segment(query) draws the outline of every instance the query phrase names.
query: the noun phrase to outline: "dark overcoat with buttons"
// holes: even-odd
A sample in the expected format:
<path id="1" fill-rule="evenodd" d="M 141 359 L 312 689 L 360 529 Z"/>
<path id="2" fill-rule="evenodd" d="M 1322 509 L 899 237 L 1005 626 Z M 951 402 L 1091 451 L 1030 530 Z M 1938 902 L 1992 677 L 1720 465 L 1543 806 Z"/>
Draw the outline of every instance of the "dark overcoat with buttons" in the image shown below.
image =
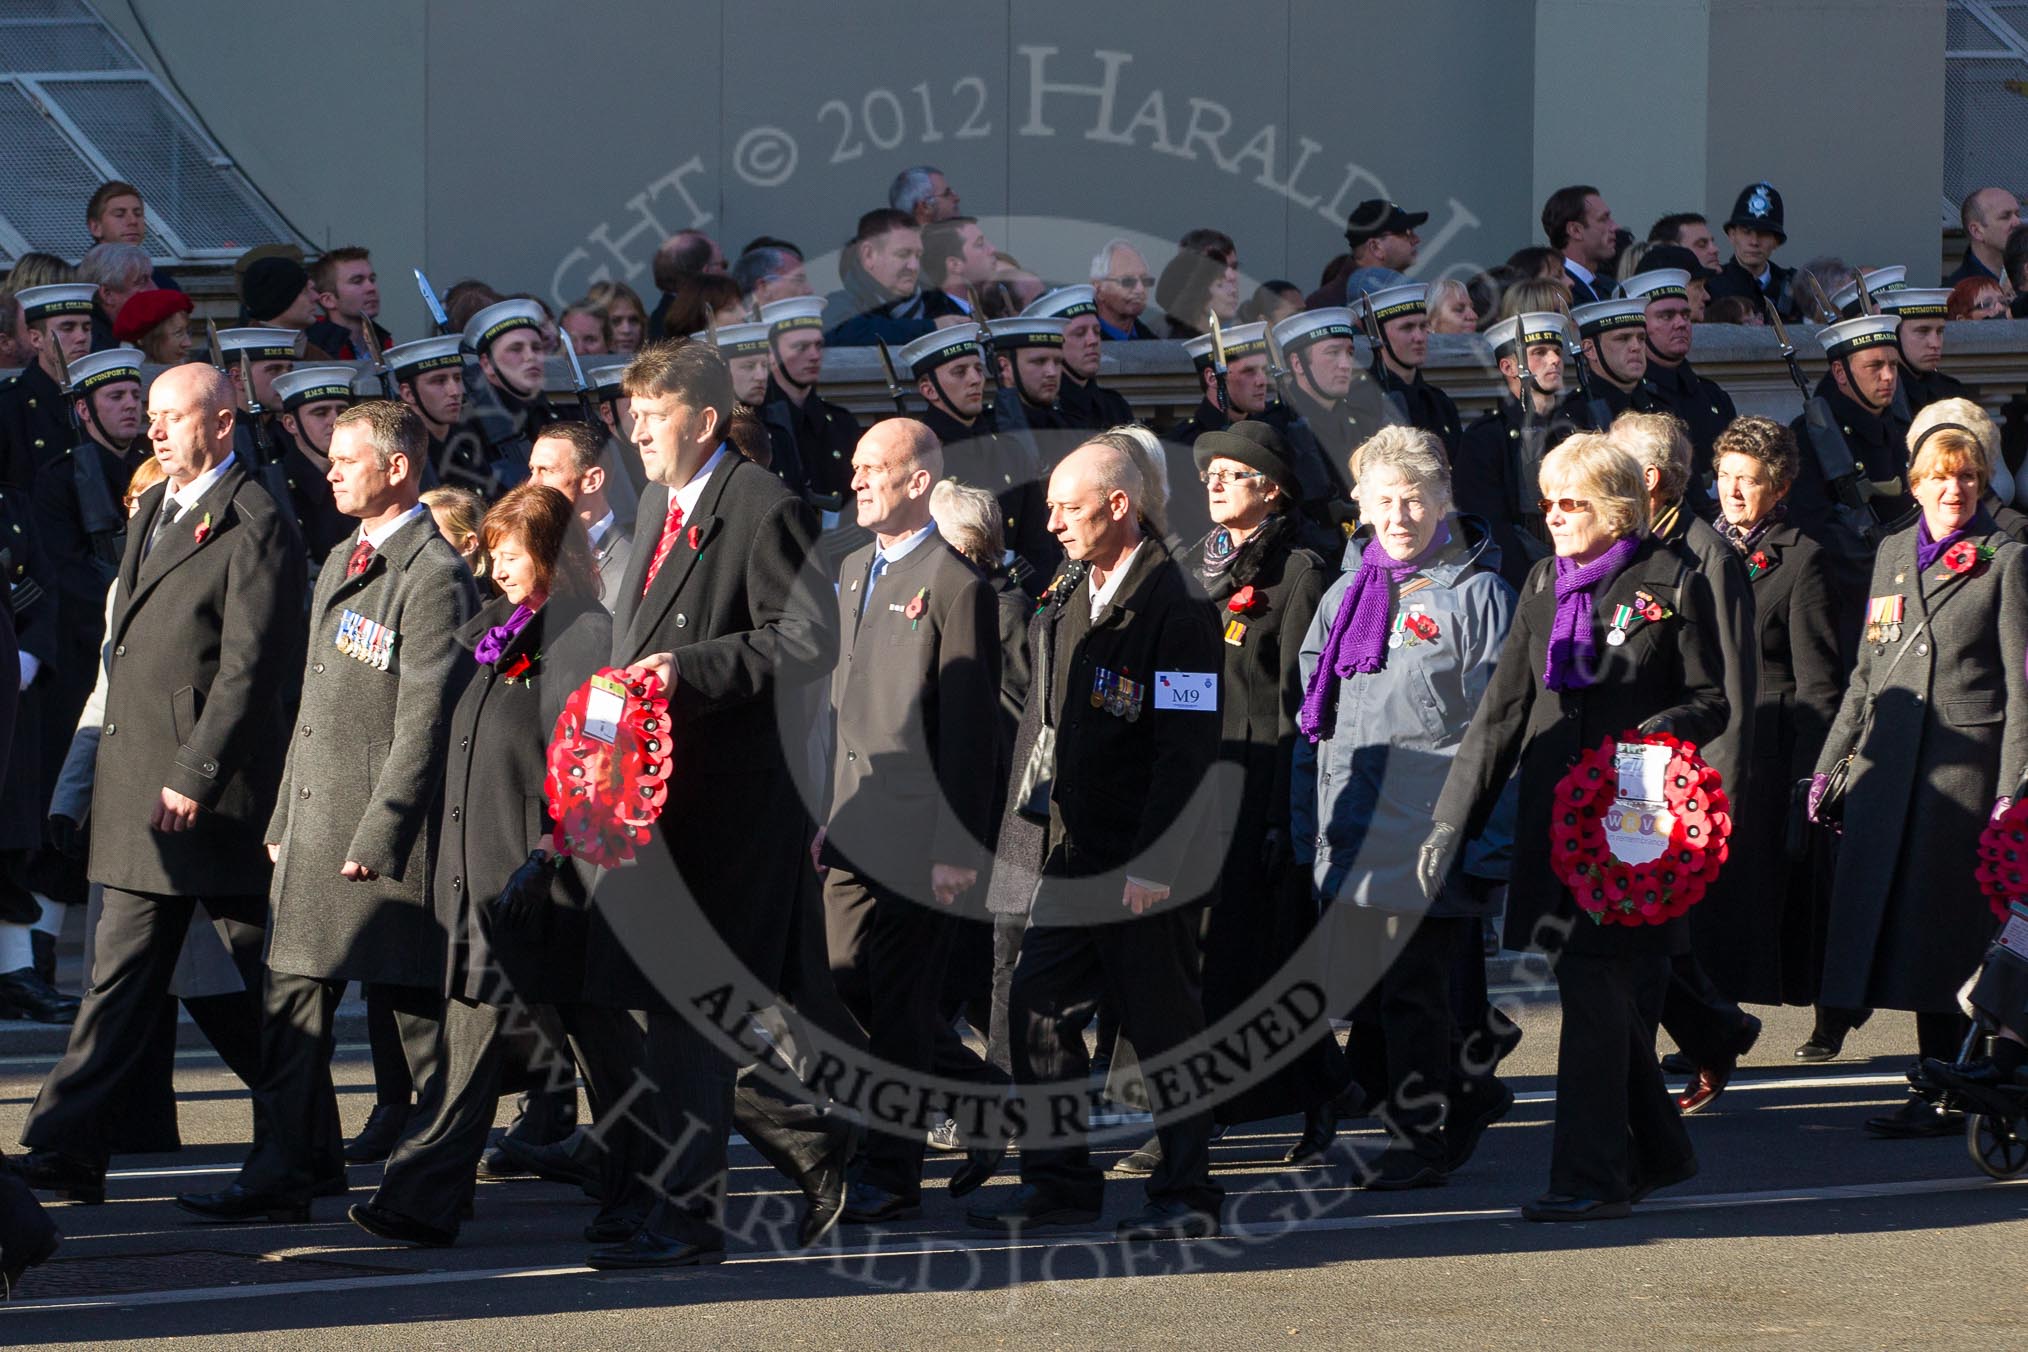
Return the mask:
<path id="1" fill-rule="evenodd" d="M 6 755 L 4 778 L 0 776 L 0 850 L 32 850 L 41 844 L 42 823 L 54 777 L 43 750 L 44 723 L 51 714 L 64 679 L 79 680 L 63 671 L 62 618 L 58 579 L 42 545 L 27 492 L 0 485 L 0 549 L 6 552 L 5 572 L 0 577 L 0 604 L 9 604 L 21 654 L 34 657 L 41 665 L 29 689 L 20 691 L 9 742 L 0 743 Z M 81 674 L 87 688 L 96 674 L 95 669 Z"/>
<path id="2" fill-rule="evenodd" d="M 266 894 L 271 872 L 263 842 L 283 765 L 288 723 L 283 697 L 303 654 L 306 563 L 300 536 L 272 498 L 236 460 L 149 551 L 146 546 L 166 496 L 166 484 L 141 495 L 127 537 L 108 635 L 106 702 L 95 777 L 90 879 L 128 891 L 212 898 Z M 194 799 L 201 807 L 193 829 L 165 835 L 147 826 L 165 786 Z"/>
<path id="3" fill-rule="evenodd" d="M 836 606 L 829 579 L 814 567 L 816 514 L 767 470 L 728 451 L 686 518 L 684 532 L 643 594 L 658 532 L 643 528 L 614 617 L 612 665 L 622 668 L 656 652 L 672 652 L 677 675 L 670 705 L 673 771 L 653 839 L 634 865 L 604 871 L 598 879 L 588 950 L 585 998 L 594 1003 L 635 1009 L 667 1006 L 659 978 L 702 947 L 687 942 L 701 919 L 761 983 L 780 982 L 792 955 L 788 941 L 814 824 L 814 804 L 804 800 L 788 766 L 790 754 L 800 755 L 809 730 L 796 722 L 809 686 L 828 677 L 837 656 Z M 638 519 L 645 524 L 665 521 L 671 490 L 652 482 L 643 492 Z M 692 901 L 677 896 L 670 865 Z M 661 939 L 671 946 L 652 950 L 640 942 Z"/>
<path id="4" fill-rule="evenodd" d="M 1716 438 L 1737 416 L 1734 401 L 1720 385 L 1696 373 L 1687 359 L 1671 367 L 1652 359 L 1653 347 L 1643 383 L 1652 401 L 1662 410 L 1684 421 L 1692 448 L 1691 476 L 1685 497 L 1694 511 L 1709 520 L 1714 514 L 1712 448 Z"/>
<path id="5" fill-rule="evenodd" d="M 553 876 L 550 907 L 539 926 L 495 931 L 489 907 L 515 870 L 555 827 L 543 793 L 550 735 L 569 695 L 610 661 L 612 619 L 594 599 L 551 598 L 493 664 L 477 666 L 451 716 L 433 906 L 449 944 L 445 990 L 454 997 L 489 1002 L 564 1003 L 578 1001 L 582 989 L 589 872 L 566 860 Z M 502 597 L 487 604 L 457 633 L 458 648 L 470 653 L 491 627 L 505 623 L 516 607 Z M 531 664 L 521 678 L 504 678 L 524 656 Z"/>
<path id="6" fill-rule="evenodd" d="M 31 488 L 37 470 L 72 444 L 67 405 L 56 382 L 33 360 L 19 372 L 0 385 L 0 481 L 13 484 L 25 492 Z"/>
<path id="7" fill-rule="evenodd" d="M 272 889 L 269 966 L 280 972 L 329 980 L 348 979 L 435 988 L 443 975 L 443 938 L 430 906 L 438 811 L 450 714 L 470 670 L 469 656 L 454 637 L 477 606 L 470 575 L 424 509 L 392 533 L 357 578 L 345 576 L 356 536 L 339 541 L 323 563 L 312 600 L 301 704 L 288 743 L 287 767 L 266 837 L 281 846 Z M 386 670 L 338 649 L 337 642 L 347 611 L 374 622 L 394 634 Z M 378 876 L 350 882 L 339 871 L 351 859 Z"/>
<path id="8" fill-rule="evenodd" d="M 1660 953 L 1671 948 L 1676 926 L 1598 925 L 1578 914 L 1575 900 L 1550 869 L 1551 821 L 1555 787 L 1580 754 L 1655 716 L 1664 717 L 1672 733 L 1701 746 L 1725 727 L 1729 713 L 1724 690 L 1719 617 L 1708 580 L 1685 554 L 1650 537 L 1643 540 L 1627 567 L 1595 593 L 1593 612 L 1596 678 L 1590 686 L 1556 692 L 1543 683 L 1556 608 L 1554 560 L 1539 561 L 1522 588 L 1514 623 L 1491 681 L 1449 771 L 1432 820 L 1457 827 L 1468 841 L 1484 828 L 1510 775 L 1519 773 L 1519 794 L 1505 932 L 1510 949 L 1560 946 L 1537 926 L 1548 919 L 1570 926 L 1566 946 L 1575 951 L 1612 953 L 1634 948 Z M 1605 640 L 1610 618 L 1644 589 L 1674 613 L 1658 621 L 1635 620 L 1623 645 L 1610 647 Z"/>
<path id="9" fill-rule="evenodd" d="M 2028 767 L 2028 549 L 2009 540 L 1981 515 L 1968 538 L 1993 553 L 1961 574 L 1940 562 L 1918 571 L 1916 525 L 1885 539 L 1872 569 L 1871 596 L 1904 596 L 1900 635 L 1861 639 L 1858 661 L 1815 769 L 1826 774 L 1850 751 L 1853 759 L 1828 933 L 1822 1002 L 1837 1007 L 1943 1011 L 1955 1008 L 1955 992 L 1978 965 L 1996 925 L 1974 875 L 1978 840 L 1997 795 L 2019 795 Z"/>

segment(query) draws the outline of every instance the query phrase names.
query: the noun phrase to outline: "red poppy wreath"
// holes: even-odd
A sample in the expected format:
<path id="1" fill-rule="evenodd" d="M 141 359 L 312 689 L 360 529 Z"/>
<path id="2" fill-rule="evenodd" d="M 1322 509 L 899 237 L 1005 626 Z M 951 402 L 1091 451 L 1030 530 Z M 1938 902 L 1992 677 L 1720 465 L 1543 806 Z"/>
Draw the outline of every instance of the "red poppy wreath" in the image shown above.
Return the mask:
<path id="1" fill-rule="evenodd" d="M 1983 828 L 1978 846 L 1979 863 L 1976 876 L 1995 918 L 2004 921 L 2008 919 L 2010 902 L 2028 896 L 2028 798 L 2011 806 Z"/>
<path id="2" fill-rule="evenodd" d="M 1730 805 L 1717 772 L 1704 762 L 1693 745 L 1667 734 L 1626 733 L 1582 754 L 1556 787 L 1551 827 L 1552 871 L 1569 888 L 1583 912 L 1600 924 L 1658 925 L 1683 914 L 1703 896 L 1729 855 Z M 1606 830 L 1607 813 L 1614 810 L 1618 791 L 1616 759 L 1620 744 L 1644 744 L 1667 746 L 1672 752 L 1663 778 L 1663 809 L 1656 813 L 1655 830 L 1666 833 L 1666 848 L 1655 859 L 1637 863 L 1615 858 Z"/>
<path id="3" fill-rule="evenodd" d="M 605 868 L 631 863 L 636 846 L 646 844 L 667 794 L 672 744 L 667 700 L 653 675 L 630 681 L 622 668 L 605 668 L 569 696 L 555 726 L 547 753 L 546 800 L 554 822 L 557 851 Z"/>

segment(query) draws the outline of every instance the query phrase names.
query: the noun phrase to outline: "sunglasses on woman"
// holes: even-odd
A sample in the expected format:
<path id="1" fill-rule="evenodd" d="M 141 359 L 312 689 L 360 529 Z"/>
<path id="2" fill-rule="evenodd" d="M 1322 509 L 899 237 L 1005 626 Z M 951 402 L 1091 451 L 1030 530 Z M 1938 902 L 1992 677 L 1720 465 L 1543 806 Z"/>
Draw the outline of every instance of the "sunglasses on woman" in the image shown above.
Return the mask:
<path id="1" fill-rule="evenodd" d="M 1553 509 L 1561 514 L 1568 515 L 1587 513 L 1592 509 L 1589 501 L 1565 497 L 1556 499 L 1542 498 L 1538 500 L 1538 509 L 1545 517 Z"/>

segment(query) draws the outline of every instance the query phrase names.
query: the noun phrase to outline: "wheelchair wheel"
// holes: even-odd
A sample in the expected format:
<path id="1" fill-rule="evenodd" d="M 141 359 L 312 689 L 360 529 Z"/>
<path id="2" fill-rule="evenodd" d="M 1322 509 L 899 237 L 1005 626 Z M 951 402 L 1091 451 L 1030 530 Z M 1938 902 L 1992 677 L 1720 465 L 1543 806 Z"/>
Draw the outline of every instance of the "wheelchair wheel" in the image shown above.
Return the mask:
<path id="1" fill-rule="evenodd" d="M 1971 1157 L 1986 1174 L 1997 1180 L 2008 1180 L 2028 1170 L 2028 1118 L 1999 1116 L 1981 1113 L 1967 1115 L 1967 1146 Z"/>

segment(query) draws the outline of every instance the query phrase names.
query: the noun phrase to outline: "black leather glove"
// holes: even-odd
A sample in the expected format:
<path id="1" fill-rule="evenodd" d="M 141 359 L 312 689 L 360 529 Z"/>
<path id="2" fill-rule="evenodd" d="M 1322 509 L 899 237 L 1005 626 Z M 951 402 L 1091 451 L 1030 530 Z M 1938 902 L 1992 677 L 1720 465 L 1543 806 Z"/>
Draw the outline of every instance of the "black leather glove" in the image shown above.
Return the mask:
<path id="1" fill-rule="evenodd" d="M 81 824 L 67 815 L 52 813 L 46 819 L 46 838 L 51 848 L 67 858 L 78 860 L 84 857 L 85 836 Z"/>
<path id="2" fill-rule="evenodd" d="M 1440 822 L 1435 824 L 1419 851 L 1416 869 L 1417 881 L 1427 902 L 1434 903 L 1442 892 L 1444 883 L 1461 845 L 1456 827 Z"/>
<path id="3" fill-rule="evenodd" d="M 1267 877 L 1271 879 L 1279 877 L 1292 861 L 1293 854 L 1287 832 L 1277 827 L 1268 829 L 1263 838 L 1260 850 L 1260 863 Z"/>
<path id="4" fill-rule="evenodd" d="M 1637 731 L 1644 736 L 1660 733 L 1673 733 L 1672 721 L 1665 715 L 1656 715 L 1645 720 L 1638 725 Z"/>
<path id="5" fill-rule="evenodd" d="M 551 891 L 557 865 L 556 857 L 540 849 L 533 851 L 510 877 L 490 906 L 494 923 L 504 929 L 533 929 L 546 915 L 552 904 Z"/>

